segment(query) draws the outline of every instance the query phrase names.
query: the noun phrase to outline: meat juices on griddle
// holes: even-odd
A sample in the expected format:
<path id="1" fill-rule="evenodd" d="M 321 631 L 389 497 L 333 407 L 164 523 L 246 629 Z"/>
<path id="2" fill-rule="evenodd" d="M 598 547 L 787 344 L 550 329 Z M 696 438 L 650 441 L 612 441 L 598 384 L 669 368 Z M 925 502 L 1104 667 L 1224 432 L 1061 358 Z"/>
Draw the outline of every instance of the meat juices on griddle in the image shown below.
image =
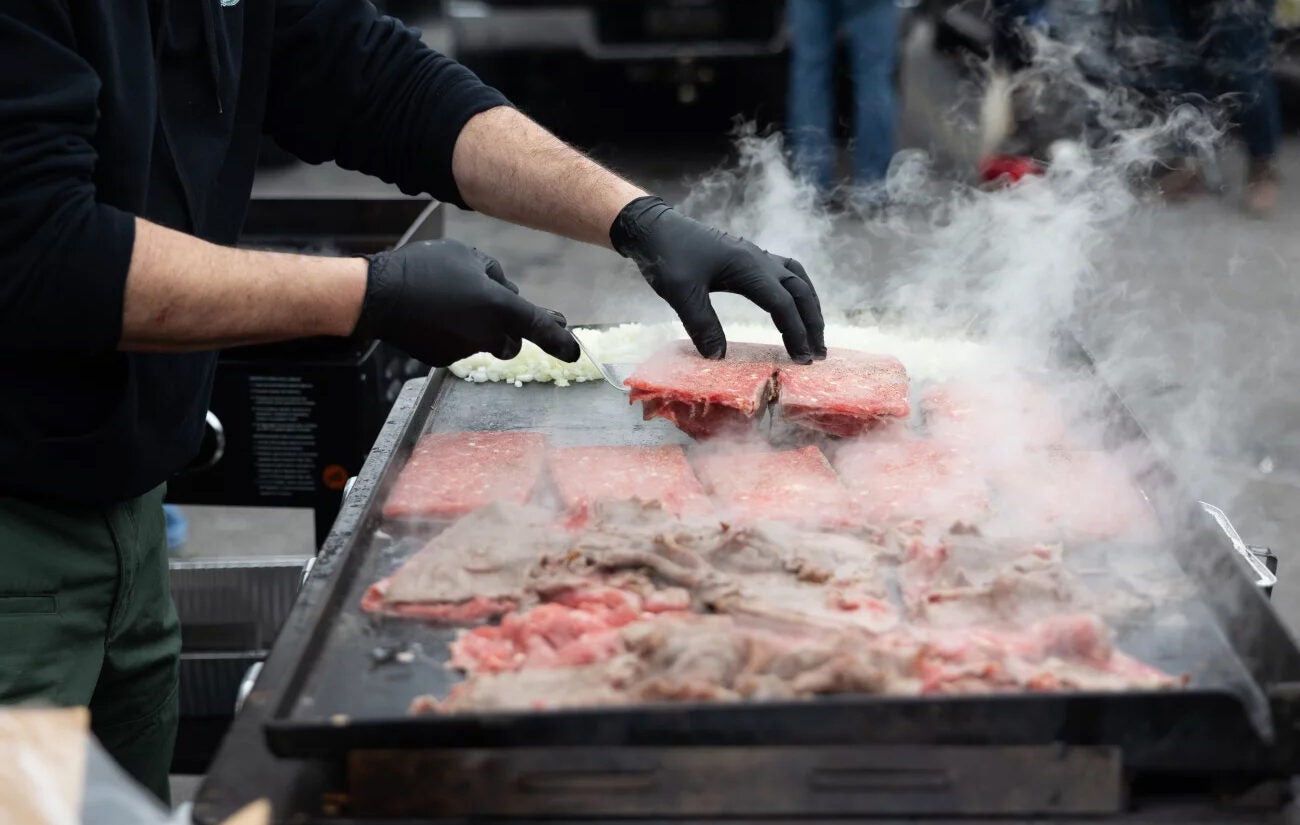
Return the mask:
<path id="1" fill-rule="evenodd" d="M 974 464 L 959 448 L 936 441 L 919 439 L 890 440 L 867 438 L 841 445 L 836 451 L 834 465 L 843 485 L 855 494 L 857 502 L 868 521 L 883 524 L 918 518 L 945 529 L 954 523 L 973 524 L 984 520 L 989 514 L 990 492 L 987 483 Z"/>
<path id="2" fill-rule="evenodd" d="M 663 417 L 694 438 L 747 432 L 774 396 L 774 377 L 777 361 L 784 359 L 784 352 L 776 346 L 741 343 L 730 343 L 725 359 L 709 360 L 701 357 L 690 341 L 675 341 L 658 350 L 624 382 L 631 389 L 629 403 L 642 402 L 644 420 Z"/>
<path id="3" fill-rule="evenodd" d="M 744 524 L 765 520 L 785 521 L 810 527 L 826 528 L 849 527 L 858 523 L 852 499 L 819 449 L 815 445 L 799 449 L 776 452 L 738 452 L 701 455 L 694 460 L 697 474 L 714 500 L 717 511 L 724 519 Z"/>
<path id="4" fill-rule="evenodd" d="M 400 474 L 383 508 L 383 514 L 390 518 L 453 519 L 495 501 L 523 504 L 530 499 L 540 476 L 545 453 L 545 437 L 538 433 L 516 432 L 454 432 L 427 434 L 418 441 Z"/>
<path id="5" fill-rule="evenodd" d="M 551 475 L 564 506 L 575 516 L 584 517 L 594 502 L 637 500 L 659 502 L 667 512 L 679 516 L 707 515 L 713 508 L 680 446 L 670 445 L 649 447 L 609 446 L 577 447 L 551 450 L 547 459 Z"/>
<path id="6" fill-rule="evenodd" d="M 490 619 L 518 608 L 525 600 L 529 572 L 543 554 L 562 550 L 567 538 L 554 528 L 550 514 L 540 508 L 496 502 L 465 516 L 446 528 L 386 579 L 371 586 L 362 602 L 363 611 L 452 623 L 471 623 Z"/>
<path id="7" fill-rule="evenodd" d="M 794 424 L 836 436 L 850 437 L 859 435 L 886 420 L 907 418 L 910 414 L 908 377 L 903 364 L 895 357 L 832 348 L 825 360 L 806 365 L 780 364 L 777 377 L 779 402 L 782 416 Z"/>

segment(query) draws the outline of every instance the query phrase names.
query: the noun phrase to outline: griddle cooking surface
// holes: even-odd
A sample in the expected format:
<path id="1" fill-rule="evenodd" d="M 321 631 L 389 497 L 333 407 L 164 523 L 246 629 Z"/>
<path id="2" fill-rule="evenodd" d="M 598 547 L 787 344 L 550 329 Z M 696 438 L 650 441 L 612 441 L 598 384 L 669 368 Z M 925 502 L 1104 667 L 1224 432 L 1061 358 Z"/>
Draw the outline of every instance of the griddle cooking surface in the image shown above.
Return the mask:
<path id="1" fill-rule="evenodd" d="M 442 697 L 461 676 L 445 667 L 456 631 L 406 619 L 373 617 L 358 609 L 367 586 L 389 574 L 435 535 L 440 526 L 381 522 L 378 531 L 357 537 L 350 568 L 345 572 L 335 610 L 327 610 L 322 619 L 320 647 L 310 662 L 310 671 L 286 718 L 294 723 L 324 723 L 343 715 L 353 723 L 394 719 L 433 725 L 445 717 L 406 718 L 410 700 L 421 693 Z M 1111 620 L 1120 649 L 1169 673 L 1190 673 L 1193 689 L 1226 691 L 1240 698 L 1257 727 L 1267 724 L 1267 706 L 1261 693 L 1172 554 L 1159 548 L 1106 544 L 1067 547 L 1066 562 L 1094 591 L 1118 593 L 1148 604 L 1119 622 Z M 597 382 L 562 388 L 549 385 L 472 384 L 449 376 L 436 389 L 419 428 L 412 428 L 411 441 L 425 432 L 473 430 L 527 430 L 545 432 L 552 446 L 689 444 L 691 440 L 665 420 L 642 421 L 639 405 L 628 405 L 626 397 Z M 376 663 L 377 651 L 404 649 L 415 655 L 411 662 Z M 395 461 L 373 496 L 380 505 L 400 467 Z M 837 697 L 838 703 L 873 697 Z M 397 446 L 403 458 L 411 445 Z"/>

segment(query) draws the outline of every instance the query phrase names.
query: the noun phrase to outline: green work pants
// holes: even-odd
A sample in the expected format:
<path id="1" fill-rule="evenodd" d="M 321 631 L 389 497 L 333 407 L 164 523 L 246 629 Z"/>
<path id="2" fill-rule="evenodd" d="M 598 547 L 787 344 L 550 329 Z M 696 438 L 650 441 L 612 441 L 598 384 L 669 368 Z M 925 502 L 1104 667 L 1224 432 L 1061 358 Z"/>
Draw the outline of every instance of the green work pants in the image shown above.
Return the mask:
<path id="1" fill-rule="evenodd" d="M 161 487 L 137 498 L 109 506 L 78 505 L 0 496 L 0 702 L 90 707 L 92 731 L 118 764 L 165 803 L 169 802 L 168 777 L 178 722 L 179 624 L 170 592 L 162 501 L 165 489 Z"/>

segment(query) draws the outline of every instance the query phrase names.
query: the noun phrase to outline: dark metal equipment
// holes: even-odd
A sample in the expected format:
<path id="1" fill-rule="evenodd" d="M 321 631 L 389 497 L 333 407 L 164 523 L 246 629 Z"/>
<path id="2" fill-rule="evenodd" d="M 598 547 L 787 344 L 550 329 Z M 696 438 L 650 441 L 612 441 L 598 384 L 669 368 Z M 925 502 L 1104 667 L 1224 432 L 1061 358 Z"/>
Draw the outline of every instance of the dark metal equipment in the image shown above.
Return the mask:
<path id="1" fill-rule="evenodd" d="M 363 591 L 425 542 L 430 533 L 385 522 L 379 508 L 418 436 L 429 430 L 543 429 L 554 444 L 679 442 L 686 438 L 664 421 L 642 422 L 637 410 L 599 384 L 572 387 L 468 385 L 440 370 L 405 387 L 351 492 L 300 598 L 195 802 L 196 821 L 213 824 L 253 797 L 271 798 L 279 821 L 364 823 L 535 818 L 601 820 L 748 821 L 752 818 L 994 817 L 1008 819 L 1100 817 L 1133 823 L 1182 804 L 1177 822 L 1243 822 L 1252 804 L 1277 813 L 1300 761 L 1300 652 L 1251 576 L 1250 567 L 1157 459 L 1143 487 L 1176 540 L 1164 547 L 1102 546 L 1084 565 L 1115 587 L 1127 573 L 1172 584 L 1167 600 L 1115 629 L 1119 648 L 1170 672 L 1191 674 L 1187 690 L 937 697 L 842 696 L 803 702 L 639 706 L 553 712 L 407 716 L 408 702 L 419 693 L 443 694 L 457 678 L 445 665 L 452 632 L 410 622 L 372 620 L 358 611 Z M 1117 442 L 1143 440 L 1142 430 L 1117 397 L 1096 382 Z M 1084 376 L 1092 374 L 1083 349 L 1071 344 L 1060 355 Z"/>

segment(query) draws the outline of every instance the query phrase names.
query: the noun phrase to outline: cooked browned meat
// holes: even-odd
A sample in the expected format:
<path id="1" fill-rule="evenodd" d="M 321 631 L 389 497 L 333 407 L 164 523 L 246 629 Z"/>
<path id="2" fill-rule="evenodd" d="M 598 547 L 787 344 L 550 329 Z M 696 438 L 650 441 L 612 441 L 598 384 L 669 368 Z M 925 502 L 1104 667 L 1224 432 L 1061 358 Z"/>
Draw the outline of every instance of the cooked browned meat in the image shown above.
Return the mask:
<path id="1" fill-rule="evenodd" d="M 453 687 L 446 699 L 440 701 L 430 696 L 417 697 L 410 708 L 412 713 L 435 712 L 447 713 L 516 710 L 539 710 L 609 705 L 627 703 L 627 695 L 621 688 L 620 674 L 636 667 L 635 657 L 624 655 L 615 659 L 591 665 L 554 669 L 534 668 L 474 676 Z"/>
<path id="2" fill-rule="evenodd" d="M 844 693 L 911 695 L 927 693 L 984 693 L 1005 690 L 1109 690 L 1169 688 L 1183 683 L 1114 650 L 1103 623 L 1093 615 L 1060 616 L 1020 630 L 995 631 L 977 627 L 942 629 L 906 628 L 881 636 L 846 628 L 824 632 L 804 624 L 758 623 L 726 616 L 659 617 L 622 628 L 619 641 L 622 650 L 595 664 L 572 667 L 533 668 L 470 677 L 441 702 L 428 698 L 418 700 L 412 711 L 467 712 L 679 701 L 724 701 L 742 699 L 793 699 Z"/>
<path id="3" fill-rule="evenodd" d="M 498 502 L 479 509 L 455 522 L 404 563 L 391 577 L 371 587 L 363 603 L 363 610 L 457 623 L 469 623 L 491 618 L 517 608 L 525 600 L 524 588 L 531 568 L 542 554 L 557 551 L 565 545 L 566 537 L 552 527 L 549 514 L 539 508 Z"/>
<path id="4" fill-rule="evenodd" d="M 765 523 L 734 532 L 710 554 L 709 561 L 722 571 L 733 575 L 737 588 L 714 599 L 711 605 L 719 612 L 768 617 L 794 622 L 804 621 L 827 626 L 855 625 L 879 632 L 896 624 L 897 614 L 889 600 L 882 560 L 892 554 L 885 548 L 851 536 L 804 531 L 783 523 Z"/>
<path id="5" fill-rule="evenodd" d="M 712 519 L 678 520 L 656 502 L 633 501 L 602 501 L 593 506 L 589 525 L 560 553 L 544 557 L 532 572 L 530 587 L 536 591 L 548 591 L 617 570 L 646 570 L 665 583 L 704 593 L 729 586 L 726 578 L 705 561 L 705 555 L 728 535 L 727 527 Z"/>

